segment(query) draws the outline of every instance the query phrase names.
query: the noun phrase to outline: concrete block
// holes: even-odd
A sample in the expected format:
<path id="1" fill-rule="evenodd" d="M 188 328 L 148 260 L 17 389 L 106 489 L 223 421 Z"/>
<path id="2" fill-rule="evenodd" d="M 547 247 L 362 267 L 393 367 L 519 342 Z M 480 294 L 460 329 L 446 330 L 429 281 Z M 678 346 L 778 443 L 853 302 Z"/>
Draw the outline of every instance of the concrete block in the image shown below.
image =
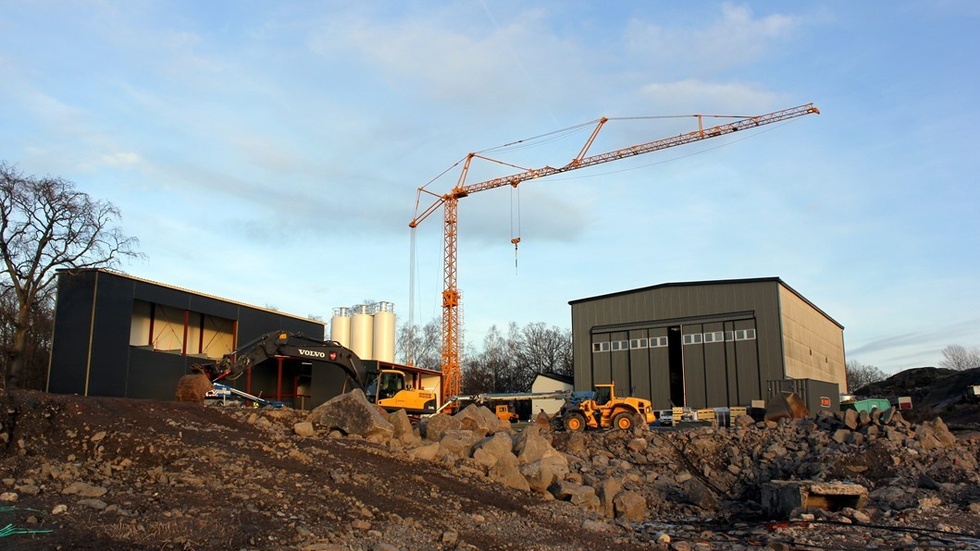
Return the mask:
<path id="1" fill-rule="evenodd" d="M 823 510 L 828 511 L 838 511 L 847 507 L 859 510 L 867 503 L 868 490 L 864 486 L 850 483 L 819 483 L 808 481 L 774 481 L 763 485 L 761 504 L 764 514 L 771 519 L 788 519 L 794 510 L 807 511 Z"/>

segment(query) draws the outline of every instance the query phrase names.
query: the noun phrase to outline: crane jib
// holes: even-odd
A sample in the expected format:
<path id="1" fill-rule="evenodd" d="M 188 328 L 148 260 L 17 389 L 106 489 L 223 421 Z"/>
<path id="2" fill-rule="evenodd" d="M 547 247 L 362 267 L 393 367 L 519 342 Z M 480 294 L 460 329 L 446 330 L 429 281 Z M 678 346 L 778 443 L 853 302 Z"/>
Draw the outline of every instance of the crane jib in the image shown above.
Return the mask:
<path id="1" fill-rule="evenodd" d="M 774 123 L 821 112 L 811 103 L 756 116 L 742 117 L 725 117 L 739 120 L 707 128 L 702 127 L 704 116 L 716 117 L 720 115 L 694 115 L 698 120 L 698 130 L 590 156 L 585 156 L 599 132 L 608 119 L 602 118 L 577 156 L 567 164 L 560 167 L 547 166 L 464 186 L 471 162 L 475 157 L 514 167 L 515 166 L 473 153 L 467 155 L 456 184 L 449 193 L 440 195 L 420 187 L 416 203 L 416 217 L 408 224 L 413 229 L 441 206 L 444 212 L 444 277 L 442 329 L 442 350 L 443 398 L 447 400 L 461 394 L 460 351 L 460 336 L 459 293 L 457 287 L 457 218 L 456 213 L 458 200 L 472 193 L 509 185 L 515 187 L 522 182 L 669 148 Z M 421 212 L 419 201 L 423 192 L 438 198 Z"/>

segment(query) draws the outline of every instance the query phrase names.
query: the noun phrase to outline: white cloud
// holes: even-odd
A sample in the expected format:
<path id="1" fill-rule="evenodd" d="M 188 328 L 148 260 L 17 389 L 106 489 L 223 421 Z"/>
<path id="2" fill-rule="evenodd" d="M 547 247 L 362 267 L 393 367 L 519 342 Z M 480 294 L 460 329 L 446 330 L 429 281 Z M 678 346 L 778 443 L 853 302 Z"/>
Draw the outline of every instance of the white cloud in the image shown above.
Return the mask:
<path id="1" fill-rule="evenodd" d="M 777 107 L 789 107 L 789 105 L 777 105 L 781 96 L 758 85 L 751 85 L 739 83 L 717 83 L 704 81 L 697 79 L 687 79 L 679 81 L 647 84 L 641 88 L 640 93 L 644 101 L 661 109 L 663 114 L 695 114 L 696 106 L 708 106 L 712 108 L 727 110 L 709 114 L 736 115 L 747 116 L 761 114 L 766 110 Z M 716 122 L 706 122 L 706 124 L 719 124 Z"/>
<path id="2" fill-rule="evenodd" d="M 657 24 L 652 16 L 648 19 L 632 19 L 624 34 L 624 44 L 628 51 L 639 58 L 646 58 L 652 65 L 673 74 L 705 74 L 718 70 L 731 70 L 750 63 L 770 54 L 802 24 L 800 17 L 777 14 L 755 17 L 749 8 L 727 3 L 722 5 L 719 19 L 704 26 L 696 27 L 673 26 L 667 27 Z"/>

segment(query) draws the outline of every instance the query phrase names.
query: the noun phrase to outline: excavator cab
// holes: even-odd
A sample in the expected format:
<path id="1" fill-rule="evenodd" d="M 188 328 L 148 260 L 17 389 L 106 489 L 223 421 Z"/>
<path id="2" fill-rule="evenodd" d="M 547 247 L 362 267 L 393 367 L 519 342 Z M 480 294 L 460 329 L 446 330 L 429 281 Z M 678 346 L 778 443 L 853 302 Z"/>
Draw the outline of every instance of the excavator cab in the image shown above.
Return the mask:
<path id="1" fill-rule="evenodd" d="M 381 372 L 377 378 L 372 380 L 368 386 L 365 392 L 371 401 L 391 399 L 400 391 L 406 389 L 405 376 L 402 372 L 385 370 Z"/>
<path id="2" fill-rule="evenodd" d="M 435 393 L 421 388 L 417 384 L 413 385 L 412 380 L 408 378 L 404 372 L 398 370 L 384 369 L 372 377 L 365 390 L 365 395 L 370 402 L 389 410 L 404 409 L 410 414 L 429 413 L 435 413 L 437 402 Z"/>

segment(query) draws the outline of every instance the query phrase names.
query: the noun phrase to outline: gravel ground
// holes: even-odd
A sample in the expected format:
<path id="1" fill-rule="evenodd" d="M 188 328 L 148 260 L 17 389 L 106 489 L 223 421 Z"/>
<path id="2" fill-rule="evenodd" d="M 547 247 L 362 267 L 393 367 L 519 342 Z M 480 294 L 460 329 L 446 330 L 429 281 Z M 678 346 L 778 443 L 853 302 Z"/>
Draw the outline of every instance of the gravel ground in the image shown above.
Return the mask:
<path id="1" fill-rule="evenodd" d="M 713 489 L 714 497 L 693 493 L 687 478 L 711 482 L 720 469 L 709 461 L 732 455 L 733 436 L 720 429 L 622 434 L 597 432 L 571 438 L 566 432 L 549 435 L 555 448 L 568 456 L 573 478 L 582 483 L 615 476 L 625 488 L 645 494 L 649 509 L 644 521 L 627 521 L 541 493 L 514 490 L 495 483 L 471 459 L 414 460 L 403 447 L 319 430 L 314 436 L 299 437 L 293 428 L 309 414 L 295 409 L 260 410 L 157 401 L 83 397 L 16 391 L 11 394 L 11 436 L 0 461 L 0 548 L 39 550 L 245 549 L 346 550 L 484 550 L 745 549 L 979 549 L 980 497 L 975 475 L 979 439 L 968 434 L 940 459 L 927 462 L 935 479 L 948 470 L 932 491 L 915 480 L 902 496 L 916 501 L 909 507 L 883 507 L 884 499 L 873 499 L 867 510 L 805 513 L 778 522 L 762 518 L 749 483 Z M 974 463 L 974 478 L 941 463 L 962 457 Z M 862 481 L 873 489 L 899 487 L 881 479 Z M 760 428 L 748 428 L 738 437 L 745 447 Z M 693 462 L 670 467 L 682 449 Z M 785 426 L 769 434 L 791 433 Z"/>

